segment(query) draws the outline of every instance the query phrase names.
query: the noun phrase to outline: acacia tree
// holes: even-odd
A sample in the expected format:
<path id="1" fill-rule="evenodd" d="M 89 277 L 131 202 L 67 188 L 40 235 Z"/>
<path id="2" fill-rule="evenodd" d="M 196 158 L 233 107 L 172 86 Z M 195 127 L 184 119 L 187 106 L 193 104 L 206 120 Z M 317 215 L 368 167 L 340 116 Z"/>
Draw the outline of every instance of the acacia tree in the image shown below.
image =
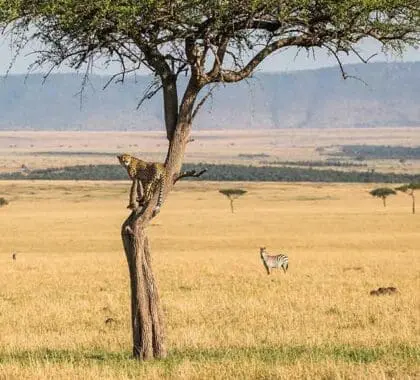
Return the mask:
<path id="1" fill-rule="evenodd" d="M 395 188 L 395 190 L 403 192 L 410 196 L 412 199 L 412 212 L 414 215 L 416 210 L 415 199 L 415 190 L 419 190 L 420 188 L 420 183 L 412 183 L 404 185 L 403 185 L 399 187 Z"/>
<path id="2" fill-rule="evenodd" d="M 238 198 L 247 193 L 247 191 L 242 189 L 223 189 L 218 192 L 226 196 L 230 201 L 231 212 L 234 213 L 234 209 L 233 204 L 234 200 Z"/>
<path id="3" fill-rule="evenodd" d="M 386 207 L 386 198 L 391 195 L 395 195 L 396 193 L 393 189 L 385 187 L 381 187 L 383 188 L 377 188 L 371 191 L 370 192 L 371 195 L 375 197 L 381 198 L 383 201 L 383 206 Z"/>
<path id="4" fill-rule="evenodd" d="M 193 120 L 213 88 L 220 83 L 238 82 L 251 76 L 255 69 L 272 53 L 291 47 L 303 49 L 321 48 L 330 52 L 337 60 L 344 78 L 347 76 L 340 61 L 340 53 L 355 54 L 363 61 L 367 61 L 357 51 L 357 43 L 367 36 L 382 42 L 383 47 L 400 51 L 408 44 L 419 44 L 419 9 L 417 0 L 197 0 L 0 0 L 0 24 L 12 37 L 17 54 L 32 41 L 36 40 L 39 46 L 34 63 L 50 70 L 65 64 L 77 70 L 85 66 L 88 74 L 95 63 L 118 62 L 121 68 L 110 80 L 123 80 L 127 74 L 145 66 L 152 72 L 153 79 L 142 100 L 150 98 L 161 91 L 163 98 L 164 119 L 168 146 L 165 164 L 167 173 L 164 189 L 164 198 L 171 191 L 179 175 Z M 123 223 L 121 233 L 130 273 L 132 305 L 133 353 L 138 359 L 162 358 L 167 354 L 161 307 L 152 270 L 149 242 L 145 229 L 152 218 L 157 199 L 157 194 L 146 208 L 134 210 Z M 186 88 L 178 88 L 180 75 L 187 76 Z"/>

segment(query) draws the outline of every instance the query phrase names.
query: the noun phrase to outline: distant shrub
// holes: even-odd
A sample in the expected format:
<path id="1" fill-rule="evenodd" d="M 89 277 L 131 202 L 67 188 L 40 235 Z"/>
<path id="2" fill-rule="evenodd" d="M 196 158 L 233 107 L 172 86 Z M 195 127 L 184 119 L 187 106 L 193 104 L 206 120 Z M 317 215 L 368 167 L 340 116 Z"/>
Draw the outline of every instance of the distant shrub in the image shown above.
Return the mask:
<path id="1" fill-rule="evenodd" d="M 9 203 L 5 198 L 1 197 L 0 198 L 0 207 L 7 205 Z"/>
<path id="2" fill-rule="evenodd" d="M 380 188 L 377 188 L 371 191 L 370 192 L 371 195 L 375 197 L 382 198 L 384 207 L 386 207 L 386 198 L 391 195 L 395 195 L 396 193 L 396 191 L 390 188 L 384 187 Z"/>
<path id="3" fill-rule="evenodd" d="M 247 191 L 242 189 L 222 189 L 218 192 L 224 195 L 230 200 L 231 212 L 234 213 L 233 201 L 238 198 L 242 196 L 247 193 Z"/>
<path id="4" fill-rule="evenodd" d="M 420 190 L 420 182 L 416 183 L 412 183 L 400 186 L 396 188 L 395 189 L 395 190 L 403 192 L 412 197 L 412 212 L 414 215 L 416 211 L 415 196 L 415 190 Z"/>

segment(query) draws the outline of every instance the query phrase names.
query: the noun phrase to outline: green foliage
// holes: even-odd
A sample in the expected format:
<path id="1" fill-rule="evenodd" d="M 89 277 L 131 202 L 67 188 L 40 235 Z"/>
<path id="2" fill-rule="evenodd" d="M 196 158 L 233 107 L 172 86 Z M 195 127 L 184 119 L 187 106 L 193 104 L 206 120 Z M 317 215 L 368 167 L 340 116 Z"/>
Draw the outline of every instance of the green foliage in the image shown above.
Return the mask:
<path id="1" fill-rule="evenodd" d="M 247 191 L 242 189 L 222 189 L 218 192 L 228 197 L 229 198 L 234 199 L 239 197 L 247 193 Z"/>
<path id="2" fill-rule="evenodd" d="M 386 207 L 386 198 L 390 195 L 395 195 L 396 193 L 393 189 L 385 187 L 381 187 L 383 188 L 378 188 L 371 191 L 370 192 L 371 195 L 375 197 L 381 198 L 383 201 L 383 206 Z"/>
<path id="3" fill-rule="evenodd" d="M 238 198 L 247 193 L 247 191 L 242 189 L 238 189 L 233 188 L 229 189 L 225 189 L 219 190 L 219 194 L 220 193 L 226 196 L 230 201 L 231 212 L 233 213 L 234 212 L 234 208 L 233 204 L 234 200 Z"/>
<path id="4" fill-rule="evenodd" d="M 111 368 L 122 368 L 134 375 L 142 375 L 142 366 L 163 366 L 168 368 L 169 373 L 176 374 L 177 364 L 185 361 L 198 364 L 213 362 L 230 361 L 238 365 L 244 361 L 254 360 L 272 365 L 295 363 L 299 361 L 315 362 L 326 361 L 330 362 L 365 363 L 372 363 L 380 361 L 385 358 L 386 361 L 399 361 L 403 360 L 409 363 L 415 363 L 420 354 L 418 346 L 414 345 L 410 346 L 399 344 L 401 345 L 375 346 L 323 345 L 314 346 L 308 345 L 287 345 L 248 347 L 209 348 L 200 348 L 176 349 L 171 351 L 167 359 L 156 362 L 146 362 L 140 366 L 135 361 L 131 360 L 131 353 L 124 351 L 115 352 L 96 349 L 65 350 L 53 349 L 37 349 L 30 351 L 0 351 L 0 363 L 17 363 L 22 366 L 37 365 L 37 366 L 48 365 L 52 363 L 71 363 L 76 365 L 91 366 L 100 365 Z"/>
<path id="5" fill-rule="evenodd" d="M 1 197 L 0 198 L 0 207 L 7 205 L 9 203 L 5 198 Z"/>
<path id="6" fill-rule="evenodd" d="M 412 197 L 412 213 L 414 214 L 416 213 L 415 194 L 415 190 L 419 190 L 420 188 L 420 182 L 414 182 L 407 184 L 397 187 L 395 190 L 403 192 Z"/>
<path id="7" fill-rule="evenodd" d="M 38 39 L 44 46 L 37 62 L 49 62 L 54 66 L 66 63 L 75 68 L 102 55 L 135 65 L 144 61 L 160 74 L 164 64 L 162 55 L 155 54 L 157 48 L 168 46 L 166 58 L 180 67 L 186 63 L 193 67 L 197 52 L 192 52 L 187 58 L 184 50 L 187 42 L 195 42 L 198 50 L 204 49 L 208 42 L 217 47 L 222 46 L 226 37 L 230 45 L 242 48 L 236 50 L 235 56 L 246 57 L 246 50 L 250 51 L 260 44 L 275 44 L 269 49 L 261 50 L 260 62 L 274 51 L 285 46 L 322 47 L 334 54 L 340 51 L 349 53 L 360 39 L 369 36 L 381 41 L 385 48 L 401 50 L 405 44 L 418 45 L 420 20 L 418 0 L 348 0 L 344 1 L 328 0 L 293 0 L 287 1 L 269 0 L 187 0 L 179 1 L 157 0 L 56 0 L 52 1 L 38 0 L 0 0 L 0 27 L 13 26 L 12 35 L 18 37 L 18 50 L 27 40 Z M 246 77 L 256 68 L 252 64 L 247 70 Z M 217 81 L 223 80 L 223 76 L 217 76 Z"/>
<path id="8" fill-rule="evenodd" d="M 411 190 L 411 191 L 418 190 L 420 189 L 420 183 L 409 183 L 411 184 L 406 184 L 395 188 L 395 190 L 407 193 L 407 192 Z"/>
<path id="9" fill-rule="evenodd" d="M 388 196 L 390 195 L 394 195 L 397 193 L 392 189 L 387 187 L 383 187 L 381 188 L 377 188 L 371 191 L 370 192 L 371 195 L 375 197 L 383 198 Z"/>

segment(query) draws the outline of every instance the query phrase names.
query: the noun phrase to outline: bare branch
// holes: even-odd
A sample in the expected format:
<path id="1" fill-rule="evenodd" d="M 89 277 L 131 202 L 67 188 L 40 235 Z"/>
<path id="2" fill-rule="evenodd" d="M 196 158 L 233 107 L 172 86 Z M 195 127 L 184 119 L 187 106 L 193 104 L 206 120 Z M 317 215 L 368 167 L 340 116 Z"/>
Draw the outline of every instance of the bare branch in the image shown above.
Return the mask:
<path id="1" fill-rule="evenodd" d="M 358 51 L 353 47 L 350 47 L 351 51 L 360 59 L 360 61 L 366 64 L 373 58 L 378 55 L 377 53 L 373 54 L 367 58 L 366 59 L 362 57 Z"/>
<path id="2" fill-rule="evenodd" d="M 331 47 L 326 44 L 323 44 L 323 45 L 335 58 L 341 71 L 342 77 L 344 80 L 349 79 L 349 78 L 357 80 L 361 82 L 366 86 L 368 87 L 368 84 L 360 78 L 356 76 L 350 75 L 348 75 L 345 71 L 342 63 L 336 51 L 334 51 Z"/>
<path id="3" fill-rule="evenodd" d="M 213 92 L 217 86 L 217 83 L 210 88 L 208 92 L 200 101 L 197 105 L 192 114 L 192 115 L 191 119 L 193 120 L 197 114 L 200 108 L 202 107 L 209 97 L 211 97 Z"/>
<path id="4" fill-rule="evenodd" d="M 194 170 L 183 172 L 179 174 L 174 176 L 173 184 L 174 182 L 174 184 L 181 179 L 187 177 L 199 177 L 206 172 L 207 172 L 207 169 L 205 168 L 198 172 L 197 172 Z"/>
<path id="5" fill-rule="evenodd" d="M 117 77 L 121 76 L 123 77 L 115 82 L 116 83 L 123 83 L 126 75 L 132 72 L 136 72 L 139 69 L 140 65 L 140 63 L 137 67 L 127 70 L 125 68 L 120 72 L 113 75 L 111 77 L 106 83 L 103 87 L 102 89 L 105 90 Z"/>
<path id="6" fill-rule="evenodd" d="M 84 72 L 80 90 L 74 96 L 79 95 L 79 105 L 81 111 L 83 104 L 83 95 L 85 91 L 86 87 L 90 82 L 89 76 L 92 71 L 93 63 L 93 57 L 89 57 L 88 60 L 86 67 L 85 74 Z"/>
<path id="7" fill-rule="evenodd" d="M 51 73 L 57 66 L 54 64 L 55 65 L 51 65 L 49 69 L 43 76 L 42 84 L 45 84 L 48 78 Z"/>
<path id="8" fill-rule="evenodd" d="M 138 110 L 146 100 L 149 100 L 157 93 L 162 89 L 162 84 L 155 78 L 146 89 L 136 108 Z"/>

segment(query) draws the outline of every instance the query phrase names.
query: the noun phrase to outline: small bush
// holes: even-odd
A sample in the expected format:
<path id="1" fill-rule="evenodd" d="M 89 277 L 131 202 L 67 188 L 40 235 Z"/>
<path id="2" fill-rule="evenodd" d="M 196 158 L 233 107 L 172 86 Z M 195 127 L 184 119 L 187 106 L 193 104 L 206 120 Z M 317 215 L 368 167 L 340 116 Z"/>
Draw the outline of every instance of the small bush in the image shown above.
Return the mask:
<path id="1" fill-rule="evenodd" d="M 7 205 L 9 203 L 5 198 L 1 197 L 0 198 L 0 207 Z"/>

